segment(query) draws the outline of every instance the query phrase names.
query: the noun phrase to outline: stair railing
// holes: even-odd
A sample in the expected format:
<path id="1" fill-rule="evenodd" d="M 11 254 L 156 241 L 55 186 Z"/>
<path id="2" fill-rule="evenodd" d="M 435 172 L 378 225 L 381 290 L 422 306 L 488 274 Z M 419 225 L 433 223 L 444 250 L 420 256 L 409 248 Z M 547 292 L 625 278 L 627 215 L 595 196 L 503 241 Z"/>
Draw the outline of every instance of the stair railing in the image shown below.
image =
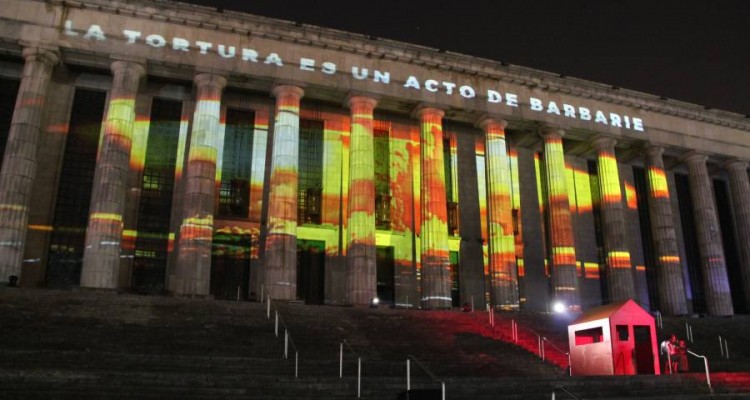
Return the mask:
<path id="1" fill-rule="evenodd" d="M 559 385 L 554 387 L 552 392 L 551 395 L 551 400 L 556 400 L 556 395 L 557 391 L 559 391 L 565 394 L 566 394 L 575 400 L 583 400 L 582 398 L 573 393 L 564 386 L 563 385 Z"/>
<path id="2" fill-rule="evenodd" d="M 518 324 L 513 318 L 511 321 L 511 335 L 514 342 L 518 344 L 519 338 L 519 327 L 536 336 L 538 349 L 538 355 L 544 362 L 546 359 L 546 347 L 548 346 L 567 358 L 568 362 L 567 370 L 569 375 L 572 373 L 570 353 L 553 344 L 550 340 L 537 332 L 525 326 Z"/>
<path id="3" fill-rule="evenodd" d="M 416 357 L 412 355 L 408 355 L 406 361 L 406 372 L 407 388 L 407 392 L 411 390 L 411 361 L 414 361 L 416 365 L 420 367 L 433 381 L 441 385 L 441 399 L 444 400 L 446 399 L 446 389 L 445 382 L 439 379 L 420 361 Z"/>
<path id="4" fill-rule="evenodd" d="M 555 345 L 548 339 L 546 337 L 542 337 L 542 343 L 543 355 L 544 353 L 544 344 L 545 342 L 551 347 L 559 353 L 567 357 L 568 365 L 567 370 L 568 368 L 568 374 L 572 376 L 572 372 L 571 361 L 570 352 L 567 352 Z"/>
<path id="5" fill-rule="evenodd" d="M 362 365 L 362 358 L 352 347 L 345 339 L 340 342 L 339 363 L 339 378 L 343 378 L 343 367 L 344 345 L 355 356 L 357 357 L 357 398 L 361 398 L 361 387 Z"/>
<path id="6" fill-rule="evenodd" d="M 274 312 L 275 316 L 274 329 L 274 333 L 277 338 L 279 335 L 279 326 L 282 325 L 284 329 L 284 351 L 283 358 L 288 359 L 290 344 L 294 351 L 295 364 L 294 375 L 296 379 L 298 376 L 299 352 L 292 338 L 288 328 L 285 322 L 279 313 L 277 308 Z M 269 295 L 266 299 L 267 309 L 266 311 L 268 320 L 270 319 L 271 303 L 271 299 Z"/>
<path id="7" fill-rule="evenodd" d="M 700 355 L 693 352 L 687 349 L 687 353 L 698 358 L 702 358 L 704 363 L 706 378 L 706 382 L 711 393 L 713 394 L 713 389 L 711 385 L 709 367 L 708 359 L 704 355 Z"/>
<path id="8" fill-rule="evenodd" d="M 729 354 L 728 343 L 726 339 L 720 335 L 719 334 L 718 340 L 719 338 L 719 343 L 721 356 L 726 358 L 726 360 L 730 358 Z"/>

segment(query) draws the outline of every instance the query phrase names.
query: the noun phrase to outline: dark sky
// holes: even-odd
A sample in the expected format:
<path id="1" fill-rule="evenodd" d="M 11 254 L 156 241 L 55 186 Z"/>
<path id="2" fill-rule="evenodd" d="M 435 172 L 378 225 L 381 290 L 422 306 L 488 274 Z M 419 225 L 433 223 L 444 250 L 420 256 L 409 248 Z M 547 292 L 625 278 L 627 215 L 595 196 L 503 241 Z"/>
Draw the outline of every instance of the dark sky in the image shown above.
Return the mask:
<path id="1" fill-rule="evenodd" d="M 553 1 L 531 0 L 434 1 L 412 0 L 332 0 L 328 1 L 258 0 L 193 0 L 188 2 L 294 21 L 433 47 L 572 76 L 743 114 L 750 115 L 750 0 L 649 0 L 563 0 Z"/>

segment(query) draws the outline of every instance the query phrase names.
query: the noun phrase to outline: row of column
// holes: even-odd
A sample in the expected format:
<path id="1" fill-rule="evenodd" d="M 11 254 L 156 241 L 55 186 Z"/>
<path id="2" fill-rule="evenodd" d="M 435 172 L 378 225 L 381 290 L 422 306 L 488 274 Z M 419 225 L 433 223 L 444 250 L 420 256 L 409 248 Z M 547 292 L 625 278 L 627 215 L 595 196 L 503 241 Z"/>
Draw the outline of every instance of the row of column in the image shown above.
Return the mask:
<path id="1" fill-rule="evenodd" d="M 277 101 L 277 110 L 274 128 L 274 145 L 271 160 L 270 194 L 264 280 L 267 295 L 279 299 L 294 299 L 296 295 L 296 267 L 297 189 L 299 142 L 299 110 L 303 89 L 287 85 L 274 88 Z M 364 96 L 351 96 L 346 100 L 351 112 L 351 124 L 349 180 L 346 286 L 346 301 L 351 304 L 368 304 L 377 296 L 375 224 L 375 180 L 373 115 L 377 100 Z M 447 230 L 447 208 L 445 190 L 442 120 L 443 110 L 424 106 L 416 111 L 421 127 L 421 203 L 422 219 L 420 228 L 422 271 L 422 306 L 426 308 L 447 308 L 451 307 L 450 286 L 450 269 Z"/>
<path id="2" fill-rule="evenodd" d="M 94 181 L 81 281 L 82 287 L 117 288 L 127 175 L 135 114 L 135 97 L 146 68 L 133 61 L 116 61 L 112 64 L 113 82 Z M 31 191 L 36 173 L 43 111 L 52 71 L 60 57 L 56 48 L 28 47 L 23 52 L 25 61 L 18 99 L 11 123 L 6 154 L 0 172 L 0 275 L 4 278 L 20 274 L 27 231 Z M 208 295 L 209 285 L 216 168 L 222 91 L 227 81 L 216 74 L 197 74 L 195 80 L 197 100 L 185 178 L 185 197 L 178 246 L 178 260 L 168 279 L 169 290 L 181 294 Z M 296 243 L 297 181 L 299 145 L 299 108 L 303 89 L 283 84 L 274 88 L 276 103 L 264 282 L 270 296 L 289 300 L 296 297 Z M 377 100 L 355 95 L 347 101 L 351 111 L 351 144 L 347 286 L 348 301 L 354 304 L 368 303 L 376 294 L 373 134 L 373 113 Z M 421 128 L 421 220 L 422 306 L 429 308 L 445 308 L 451 306 L 442 122 L 443 110 L 424 106 L 417 111 Z M 494 305 L 517 306 L 517 280 L 512 252 L 512 226 L 509 177 L 503 120 L 484 119 L 480 123 L 486 138 L 489 209 L 491 281 Z M 543 133 L 550 226 L 549 232 L 554 296 L 573 309 L 580 309 L 580 296 L 577 284 L 575 248 L 568 201 L 561 130 L 549 129 Z M 709 315 L 731 315 L 733 311 L 714 198 L 705 155 L 692 153 L 682 159 L 687 164 Z M 652 145 L 645 150 L 649 189 L 648 201 L 655 247 L 662 312 L 669 314 L 687 314 L 686 297 L 661 149 Z M 617 301 L 635 297 L 630 258 L 626 245 L 622 196 L 613 139 L 599 137 L 592 142 L 597 151 L 609 301 Z M 742 277 L 746 300 L 750 304 L 750 196 L 746 162 L 732 161 L 727 164 L 743 263 Z"/>
<path id="3" fill-rule="evenodd" d="M 115 61 L 112 65 L 113 80 L 94 177 L 92 198 L 85 242 L 81 280 L 82 287 L 116 289 L 118 282 L 127 178 L 135 117 L 135 100 L 140 83 L 146 72 L 143 65 L 130 61 Z M 226 85 L 226 78 L 213 74 L 197 74 L 195 78 L 197 104 L 194 115 L 185 176 L 184 197 L 177 250 L 177 262 L 169 272 L 168 289 L 175 293 L 193 295 L 209 295 L 216 162 L 217 158 L 222 91 Z M 44 105 L 52 71 L 59 59 L 57 49 L 27 48 L 24 52 L 25 66 L 8 141 L 8 152 L 0 172 L 0 272 L 3 277 L 20 276 L 28 222 L 28 206 L 38 163 L 37 155 Z M 298 87 L 283 85 L 272 89 L 277 100 L 270 186 L 269 224 L 266 247 L 265 280 L 269 295 L 276 298 L 294 299 L 296 295 L 296 242 L 297 178 L 299 143 L 299 105 L 304 92 Z M 374 210 L 373 111 L 377 102 L 370 98 L 355 95 L 348 102 L 352 112 L 352 122 L 349 233 L 348 246 L 351 250 L 347 280 L 349 301 L 356 304 L 366 303 L 376 296 L 375 237 Z M 422 125 L 423 171 L 422 216 L 423 299 L 425 307 L 450 307 L 450 279 L 447 236 L 447 213 L 442 143 L 442 110 L 424 107 L 418 113 Z"/>
<path id="4" fill-rule="evenodd" d="M 549 214 L 549 233 L 554 299 L 562 302 L 572 309 L 580 309 L 580 297 L 577 286 L 575 249 L 569 208 L 562 143 L 563 131 L 548 128 L 543 134 Z M 657 146 L 646 146 L 645 151 L 645 163 L 648 170 L 648 204 L 654 245 L 661 312 L 670 315 L 683 315 L 688 313 L 686 294 L 672 213 L 669 191 L 662 157 L 663 149 Z M 615 139 L 598 137 L 591 142 L 597 153 L 597 159 L 603 241 L 605 253 L 605 274 L 610 302 L 622 301 L 636 297 L 629 251 L 627 245 L 624 209 L 615 150 Z M 733 310 L 726 266 L 710 176 L 706 164 L 707 156 L 695 152 L 682 157 L 689 170 L 690 188 L 699 247 L 701 268 L 709 314 L 717 316 L 733 315 Z M 732 199 L 735 205 L 741 254 L 745 263 L 742 268 L 743 287 L 746 294 L 750 288 L 750 184 L 745 162 L 733 161 L 725 164 L 729 174 Z M 750 296 L 746 296 L 746 301 L 750 306 Z"/>

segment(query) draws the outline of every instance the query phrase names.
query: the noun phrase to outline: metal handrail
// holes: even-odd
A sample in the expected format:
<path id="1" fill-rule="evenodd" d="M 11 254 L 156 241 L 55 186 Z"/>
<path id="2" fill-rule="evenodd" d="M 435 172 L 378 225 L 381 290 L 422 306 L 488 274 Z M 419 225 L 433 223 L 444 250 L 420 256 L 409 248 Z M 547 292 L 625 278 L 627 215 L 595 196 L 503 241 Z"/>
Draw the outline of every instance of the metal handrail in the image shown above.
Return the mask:
<path id="1" fill-rule="evenodd" d="M 557 346 L 549 339 L 532 329 L 520 324 L 513 319 L 511 321 L 511 332 L 514 342 L 518 343 L 518 328 L 520 327 L 537 337 L 538 351 L 539 356 L 542 360 L 546 360 L 546 353 L 545 342 L 560 354 L 566 356 L 568 360 L 568 373 L 572 374 L 571 362 L 570 357 L 570 352 L 564 350 Z"/>
<path id="2" fill-rule="evenodd" d="M 407 391 L 411 391 L 411 374 L 410 361 L 412 360 L 435 382 L 441 384 L 441 388 L 442 400 L 446 400 L 446 389 L 445 382 L 439 379 L 420 361 L 416 357 L 412 355 L 407 355 L 406 364 L 407 390 Z"/>
<path id="3" fill-rule="evenodd" d="M 559 385 L 554 387 L 551 396 L 551 400 L 555 400 L 556 398 L 556 391 L 561 391 L 576 400 L 583 400 L 583 399 L 570 391 L 564 386 L 563 385 Z"/>
<path id="4" fill-rule="evenodd" d="M 343 378 L 343 364 L 344 344 L 350 352 L 354 354 L 357 358 L 357 398 L 361 398 L 361 386 L 362 364 L 362 358 L 351 346 L 346 339 L 343 339 L 340 344 L 339 360 L 340 364 L 339 373 L 339 378 Z"/>
<path id="5" fill-rule="evenodd" d="M 279 313 L 277 308 L 274 310 L 275 316 L 275 321 L 274 328 L 275 336 L 278 337 L 279 335 L 279 322 L 284 328 L 284 354 L 283 358 L 288 360 L 289 344 L 294 349 L 295 355 L 295 378 L 299 377 L 298 376 L 299 352 L 295 344 L 287 326 L 283 318 Z M 270 295 L 267 298 L 267 318 L 270 319 L 271 301 Z"/>
<path id="6" fill-rule="evenodd" d="M 547 342 L 550 346 L 561 354 L 567 357 L 568 366 L 567 368 L 569 377 L 570 376 L 572 376 L 572 372 L 571 355 L 569 351 L 567 352 L 561 349 L 555 345 L 548 339 L 546 337 L 542 337 L 543 342 L 541 343 Z M 543 346 L 543 350 L 544 352 L 544 348 Z"/>
<path id="7" fill-rule="evenodd" d="M 687 353 L 694 356 L 698 358 L 702 358 L 704 362 L 705 371 L 706 377 L 706 381 L 710 391 L 713 395 L 713 389 L 711 385 L 709 368 L 708 359 L 704 355 L 700 355 L 693 352 L 687 349 Z"/>
<path id="8" fill-rule="evenodd" d="M 729 352 L 728 343 L 726 338 L 719 335 L 718 337 L 721 356 L 727 358 L 725 359 L 730 359 Z"/>

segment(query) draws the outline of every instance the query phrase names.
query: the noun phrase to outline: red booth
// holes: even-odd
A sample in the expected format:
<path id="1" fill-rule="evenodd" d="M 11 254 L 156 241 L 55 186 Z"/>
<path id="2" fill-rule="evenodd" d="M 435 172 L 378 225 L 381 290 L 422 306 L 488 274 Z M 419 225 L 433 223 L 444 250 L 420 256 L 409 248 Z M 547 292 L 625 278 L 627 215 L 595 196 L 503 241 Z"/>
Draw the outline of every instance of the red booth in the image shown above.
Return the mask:
<path id="1" fill-rule="evenodd" d="M 658 347 L 654 319 L 651 315 L 632 300 L 590 309 L 568 326 L 571 369 L 571 375 L 617 375 L 660 374 Z"/>

